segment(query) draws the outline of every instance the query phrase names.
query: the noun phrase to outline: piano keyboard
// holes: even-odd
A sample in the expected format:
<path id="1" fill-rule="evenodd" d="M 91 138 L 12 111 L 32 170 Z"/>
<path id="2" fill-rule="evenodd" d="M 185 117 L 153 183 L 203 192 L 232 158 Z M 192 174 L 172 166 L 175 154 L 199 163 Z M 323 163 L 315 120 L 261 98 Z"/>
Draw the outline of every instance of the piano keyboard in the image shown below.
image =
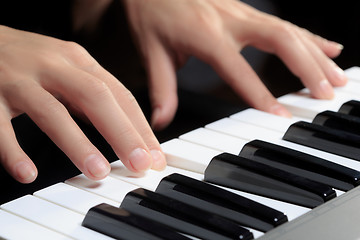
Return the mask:
<path id="1" fill-rule="evenodd" d="M 355 152 L 354 156 L 343 156 L 338 154 L 335 149 L 338 145 L 332 145 L 327 140 L 323 140 L 320 133 L 308 134 L 305 130 L 300 137 L 290 133 L 290 128 L 300 131 L 294 124 L 300 121 L 311 123 L 318 113 L 328 110 L 336 112 L 341 108 L 342 104 L 351 100 L 360 100 L 360 67 L 353 67 L 345 71 L 350 81 L 347 86 L 335 89 L 336 98 L 332 100 L 317 100 L 310 98 L 307 89 L 280 97 L 279 101 L 293 113 L 294 117 L 290 119 L 280 117 L 253 109 L 248 109 L 189 132 L 162 144 L 163 150 L 167 156 L 168 165 L 164 171 L 159 172 L 151 170 L 145 173 L 138 174 L 128 171 L 120 161 L 113 162 L 110 176 L 103 180 L 95 182 L 88 179 L 83 175 L 79 175 L 36 192 L 32 195 L 27 195 L 4 204 L 0 208 L 0 239 L 114 239 L 100 232 L 112 231 L 117 227 L 123 229 L 124 239 L 197 239 L 201 238 L 218 239 L 249 239 L 253 238 L 262 240 L 275 239 L 360 239 L 360 230 L 357 225 L 360 221 L 360 188 L 349 185 L 349 181 L 342 185 L 342 179 L 338 180 L 339 188 L 335 188 L 336 197 L 330 200 L 318 198 L 314 201 L 326 201 L 312 206 L 306 206 L 310 199 L 296 204 L 289 199 L 283 201 L 276 198 L 289 193 L 296 195 L 302 194 L 304 190 L 294 189 L 278 180 L 269 180 L 270 187 L 279 183 L 278 194 L 274 194 L 271 198 L 266 196 L 267 190 L 261 189 L 261 196 L 255 193 L 255 187 L 249 187 L 245 192 L 242 187 L 262 180 L 264 185 L 269 178 L 266 172 L 257 173 L 258 178 L 252 179 L 246 166 L 235 166 L 240 173 L 245 173 L 243 179 L 232 173 L 231 167 L 224 170 L 215 169 L 216 176 L 210 176 L 210 167 L 216 167 L 215 158 L 223 158 L 223 152 L 238 160 L 238 155 L 245 145 L 257 139 L 316 157 L 330 162 L 336 171 L 338 165 L 345 169 L 360 170 L 360 163 L 357 159 L 357 134 L 349 133 L 355 140 L 350 143 Z M 270 207 L 269 211 L 280 217 L 269 220 L 255 220 L 251 217 L 238 220 L 245 222 L 241 228 L 236 222 L 236 213 L 221 207 L 223 213 L 211 213 L 216 207 L 216 201 L 224 200 L 226 196 L 235 196 L 236 202 L 249 201 L 259 209 L 266 206 Z M 196 182 L 185 186 L 179 185 L 179 190 L 173 191 L 176 200 L 164 198 L 170 204 L 158 206 L 156 201 L 150 198 L 163 199 L 163 195 L 156 193 L 162 189 L 167 192 L 168 185 L 176 184 L 177 175 L 189 177 Z M 215 180 L 224 179 L 221 173 L 230 171 L 229 179 L 239 181 L 238 189 L 212 184 L 196 186 L 208 179 Z M 209 224 L 210 228 L 193 226 L 190 219 L 188 223 L 181 220 L 173 222 L 172 217 L 159 213 L 171 209 L 167 214 L 182 210 L 180 208 L 189 209 L 187 213 L 178 213 L 185 219 L 192 215 L 197 223 Z M 180 234 L 148 219 L 162 217 L 169 225 L 186 229 Z M 222 197 L 213 196 L 215 204 L 202 200 L 207 200 L 202 190 L 209 188 L 208 194 L 221 193 Z M 195 197 L 204 198 L 196 201 L 199 207 L 207 207 L 210 213 L 192 206 L 187 200 Z M 112 219 L 117 213 L 118 219 L 130 220 L 126 216 L 135 215 L 139 220 L 129 224 Z M 99 230 L 86 227 L 103 218 L 105 222 L 99 222 Z M 249 219 L 260 226 L 249 227 L 245 220 Z M 146 231 L 162 232 L 163 236 L 154 236 Z M 305 191 L 306 200 L 315 194 Z M 139 228 L 143 228 L 139 234 L 134 230 L 136 223 Z M 191 237 L 191 231 L 187 232 L 186 228 L 192 228 L 196 235 Z M 353 185 L 357 185 L 356 171 L 350 172 L 355 174 Z M 288 142 L 282 138 L 287 134 L 291 135 Z M 315 141 L 307 141 L 308 137 L 314 137 Z M 327 182 L 331 178 L 323 177 L 323 181 Z M 223 217 L 228 212 L 231 219 Z M 246 183 L 246 175 L 252 180 Z M 274 173 L 279 170 L 269 167 Z M 185 199 L 186 204 L 180 202 L 181 198 Z M 148 213 L 148 218 L 139 216 Z M 281 219 L 286 222 L 273 223 Z M 324 150 L 329 144 L 332 149 Z M 264 169 L 263 165 L 259 165 L 260 170 Z M 295 166 L 290 168 L 298 172 Z M 317 138 L 322 144 L 317 145 Z M 310 184 L 313 180 L 305 179 Z M 104 213 L 103 217 L 95 218 Z"/>

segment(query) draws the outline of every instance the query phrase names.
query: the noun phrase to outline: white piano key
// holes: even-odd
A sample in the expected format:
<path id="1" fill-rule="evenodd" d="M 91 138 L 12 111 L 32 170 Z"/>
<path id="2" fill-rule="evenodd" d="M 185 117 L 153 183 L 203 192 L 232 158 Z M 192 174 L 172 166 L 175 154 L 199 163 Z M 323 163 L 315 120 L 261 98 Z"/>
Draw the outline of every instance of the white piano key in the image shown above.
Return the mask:
<path id="1" fill-rule="evenodd" d="M 53 185 L 35 192 L 33 195 L 46 200 L 62 206 L 69 209 L 77 212 L 84 215 L 87 213 L 90 208 L 101 203 L 106 203 L 115 207 L 119 207 L 120 203 L 109 199 L 72 186 L 64 183 L 58 183 Z"/>
<path id="2" fill-rule="evenodd" d="M 86 175 L 81 174 L 65 181 L 68 184 L 101 196 L 112 200 L 121 203 L 127 193 L 139 187 L 138 186 L 119 180 L 109 176 L 102 180 L 96 181 L 91 180 L 85 176 Z"/>
<path id="3" fill-rule="evenodd" d="M 349 81 L 345 86 L 341 87 L 337 87 L 335 90 L 337 92 L 342 92 L 352 94 L 360 94 L 360 81 L 356 82 L 357 81 Z"/>
<path id="4" fill-rule="evenodd" d="M 170 166 L 166 166 L 165 170 L 157 171 L 150 169 L 148 171 L 141 173 L 137 173 L 129 171 L 123 164 L 120 160 L 112 163 L 111 164 L 112 169 L 110 173 L 111 177 L 117 178 L 121 180 L 149 190 L 154 191 L 157 187 L 162 178 L 174 173 L 178 173 L 184 175 L 194 178 L 194 179 L 203 180 L 203 175 L 201 174 Z"/>
<path id="5" fill-rule="evenodd" d="M 53 230 L 61 233 L 69 237 L 80 239 L 113 239 L 104 235 L 89 229 L 81 226 L 84 216 L 78 213 L 49 202 L 31 195 L 27 195 L 2 205 L 1 208 L 7 211 L 17 215 Z"/>
<path id="6" fill-rule="evenodd" d="M 0 209 L 0 239 L 6 239 L 19 240 L 28 239 L 47 240 L 51 239 L 52 240 L 66 240 L 71 238 L 57 232 L 55 232 L 49 229 L 27 220 L 19 216 L 10 213 Z"/>
<path id="7" fill-rule="evenodd" d="M 301 91 L 296 93 L 288 94 L 278 98 L 278 101 L 286 107 L 293 115 L 310 119 L 313 119 L 316 115 L 318 113 L 326 110 L 337 111 L 341 106 L 344 103 L 351 100 L 360 100 L 359 96 L 355 94 L 346 93 L 341 91 L 335 91 L 335 98 L 330 100 L 316 99 L 311 97 L 308 89 L 304 89 Z"/>
<path id="8" fill-rule="evenodd" d="M 231 118 L 225 118 L 209 124 L 205 126 L 205 128 L 220 132 L 246 140 L 251 140 L 260 139 L 264 140 L 277 138 L 281 138 L 283 134 L 282 132 L 261 127 L 253 125 L 249 123 L 242 122 L 230 119 Z"/>
<path id="9" fill-rule="evenodd" d="M 349 68 L 345 70 L 344 71 L 350 82 L 351 81 L 356 81 L 360 82 L 360 67 L 356 66 Z"/>
<path id="10" fill-rule="evenodd" d="M 238 154 L 242 148 L 248 141 L 243 139 L 221 133 L 219 132 L 204 128 L 199 128 L 192 131 L 186 133 L 180 136 L 179 135 L 179 139 L 212 148 L 219 151 L 226 152 L 234 154 Z"/>
<path id="11" fill-rule="evenodd" d="M 281 132 L 285 132 L 290 125 L 296 122 L 301 120 L 304 121 L 310 121 L 310 119 L 303 118 L 297 117 L 295 116 L 291 118 L 287 118 L 279 116 L 258 110 L 251 108 L 245 110 L 235 114 L 231 115 L 230 118 L 233 119 L 247 123 L 251 123 L 251 124 L 274 130 L 280 131 Z"/>
<path id="12" fill-rule="evenodd" d="M 184 169 L 199 173 L 204 173 L 206 168 L 213 157 L 221 153 L 221 151 L 213 150 L 215 149 L 205 147 L 188 142 L 178 139 L 172 139 L 172 140 L 165 142 L 161 144 L 162 149 L 165 154 L 167 159 L 168 165 L 175 167 Z"/>

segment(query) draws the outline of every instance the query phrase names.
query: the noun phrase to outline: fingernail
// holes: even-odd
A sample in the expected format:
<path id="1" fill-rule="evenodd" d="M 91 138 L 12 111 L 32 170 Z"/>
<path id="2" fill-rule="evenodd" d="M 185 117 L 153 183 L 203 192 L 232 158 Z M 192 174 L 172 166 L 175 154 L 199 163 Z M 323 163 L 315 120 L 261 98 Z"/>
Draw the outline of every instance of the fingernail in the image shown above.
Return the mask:
<path id="1" fill-rule="evenodd" d="M 339 67 L 335 67 L 333 70 L 335 76 L 338 80 L 343 81 L 347 81 L 347 78 L 344 71 L 340 68 Z"/>
<path id="2" fill-rule="evenodd" d="M 344 48 L 345 47 L 341 44 L 337 42 L 331 41 L 329 41 L 330 43 L 334 45 L 334 46 L 340 50 L 343 50 Z"/>
<path id="3" fill-rule="evenodd" d="M 157 170 L 163 170 L 166 166 L 166 162 L 165 155 L 159 150 L 151 150 L 150 153 L 153 161 L 152 165 L 152 169 Z"/>
<path id="4" fill-rule="evenodd" d="M 342 44 L 336 43 L 337 44 L 337 48 L 340 50 L 343 50 L 344 48 L 344 46 Z"/>
<path id="5" fill-rule="evenodd" d="M 16 174 L 18 179 L 21 179 L 23 183 L 24 182 L 29 183 L 35 180 L 37 174 L 36 172 L 31 165 L 31 164 L 26 161 L 22 161 L 18 163 L 17 164 L 15 167 Z"/>
<path id="6" fill-rule="evenodd" d="M 275 104 L 277 105 L 273 105 L 270 109 L 270 113 L 280 116 L 289 118 L 290 117 L 292 116 L 290 112 L 283 106 L 280 104 Z"/>
<path id="7" fill-rule="evenodd" d="M 334 96 L 333 88 L 332 87 L 327 79 L 325 79 L 321 81 L 320 80 L 319 87 L 320 85 L 321 97 L 327 99 L 332 99 Z"/>
<path id="8" fill-rule="evenodd" d="M 88 157 L 85 161 L 85 165 L 91 175 L 97 178 L 102 178 L 106 177 L 109 173 L 110 171 L 110 167 L 107 161 L 95 154 L 93 154 L 89 156 Z"/>
<path id="9" fill-rule="evenodd" d="M 138 148 L 132 151 L 132 152 L 129 156 L 129 161 L 134 170 L 139 171 L 143 171 L 147 170 L 151 167 L 152 161 L 150 154 L 145 150 L 141 148 Z"/>

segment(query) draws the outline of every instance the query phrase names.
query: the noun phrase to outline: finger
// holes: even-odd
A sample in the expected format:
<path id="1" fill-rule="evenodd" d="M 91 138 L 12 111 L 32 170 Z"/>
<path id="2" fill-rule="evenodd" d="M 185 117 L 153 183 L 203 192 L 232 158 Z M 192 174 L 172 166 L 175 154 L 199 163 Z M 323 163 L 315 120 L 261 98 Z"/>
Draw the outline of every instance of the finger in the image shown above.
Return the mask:
<path id="1" fill-rule="evenodd" d="M 0 112 L 0 155 L 1 153 L 0 161 L 8 173 L 16 180 L 22 183 L 31 183 L 36 179 L 37 175 L 37 170 L 34 164 L 18 144 L 12 125 L 10 121 L 11 117 L 1 107 Z"/>
<path id="2" fill-rule="evenodd" d="M 116 78 L 99 65 L 95 68 L 89 72 L 98 78 L 103 80 L 109 87 L 113 95 L 135 128 L 142 138 L 149 149 L 153 161 L 152 164 L 152 169 L 157 170 L 161 170 L 165 168 L 166 164 L 166 160 L 159 143 L 147 121 L 141 109 L 133 95 L 128 91 L 125 88 Z"/>
<path id="3" fill-rule="evenodd" d="M 49 137 L 72 161 L 78 168 L 82 172 L 88 177 L 95 180 L 101 179 L 108 175 L 110 169 L 110 165 L 103 155 L 93 146 L 81 130 L 73 120 L 64 106 L 48 92 L 44 90 L 41 86 L 35 85 L 27 87 L 24 86 L 18 89 L 14 88 L 12 96 L 8 96 L 11 105 L 18 109 L 23 110 L 38 125 L 40 129 L 46 133 Z"/>
<path id="4" fill-rule="evenodd" d="M 169 53 L 157 40 L 148 40 L 148 52 L 145 60 L 148 73 L 149 83 L 149 92 L 153 111 L 151 124 L 154 129 L 163 129 L 171 122 L 175 115 L 178 104 L 176 74 L 175 76 L 176 69 Z"/>
<path id="5" fill-rule="evenodd" d="M 228 45 L 221 45 L 211 58 L 207 57 L 207 59 L 211 59 L 210 63 L 219 75 L 222 78 L 251 106 L 260 110 L 282 116 L 288 117 L 292 116 L 290 112 L 278 102 L 265 86 L 247 62 L 238 52 L 235 47 L 231 47 Z"/>
<path id="6" fill-rule="evenodd" d="M 307 30 L 302 28 L 299 28 L 301 32 L 313 41 L 328 57 L 333 58 L 337 57 L 340 54 L 344 47 L 343 45 L 333 41 L 330 41 L 318 35 L 314 34 Z"/>
<path id="7" fill-rule="evenodd" d="M 71 66 L 62 69 L 58 67 L 58 80 L 56 85 L 47 85 L 46 88 L 49 89 L 54 88 L 50 91 L 57 91 L 66 99 L 71 102 L 84 112 L 84 113 L 96 128 L 105 138 L 117 155 L 122 161 L 126 167 L 133 171 L 143 171 L 150 168 L 152 164 L 152 159 L 146 144 L 116 100 L 108 86 L 101 80 L 82 70 Z M 69 79 L 73 80 L 69 83 Z M 123 91 L 127 91 L 124 87 Z"/>
<path id="8" fill-rule="evenodd" d="M 324 53 L 313 41 L 309 40 L 309 38 L 301 36 L 301 32 L 299 37 L 302 37 L 302 40 L 315 60 L 317 61 L 320 67 L 321 67 L 327 78 L 333 86 L 342 86 L 346 84 L 347 80 L 347 78 L 343 70 L 338 67 L 332 60 L 327 57 Z"/>
<path id="9" fill-rule="evenodd" d="M 276 55 L 278 55 L 293 74 L 300 78 L 305 86 L 310 89 L 313 97 L 323 99 L 332 99 L 334 96 L 334 92 L 332 87 L 323 70 L 319 64 L 309 51 L 307 47 L 298 35 L 297 30 L 290 25 L 284 24 L 278 24 L 271 28 L 263 28 L 266 37 L 272 46 Z M 273 32 L 277 32 L 279 34 L 273 34 Z"/>

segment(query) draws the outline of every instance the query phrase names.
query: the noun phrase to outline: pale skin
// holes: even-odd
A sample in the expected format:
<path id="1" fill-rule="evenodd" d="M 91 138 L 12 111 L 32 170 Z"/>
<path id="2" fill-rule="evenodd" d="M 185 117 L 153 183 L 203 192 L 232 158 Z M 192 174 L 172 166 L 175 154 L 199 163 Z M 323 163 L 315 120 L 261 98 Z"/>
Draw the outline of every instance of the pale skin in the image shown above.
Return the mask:
<path id="1" fill-rule="evenodd" d="M 88 119 L 106 139 L 126 167 L 133 171 L 144 171 L 150 168 L 161 171 L 167 164 L 159 143 L 132 94 L 119 81 L 96 62 L 85 49 L 73 42 L 68 42 L 41 35 L 0 26 L 0 161 L 4 168 L 19 182 L 28 183 L 34 181 L 37 175 L 36 167 L 17 142 L 11 123 L 11 119 L 23 113 L 27 114 L 64 152 L 85 175 L 94 180 L 100 180 L 107 176 L 110 170 L 109 163 L 96 147 L 92 145 L 70 116 L 69 111 L 82 115 Z M 239 52 L 246 46 L 250 45 L 279 56 L 291 71 L 299 77 L 315 98 L 331 99 L 334 95 L 333 86 L 343 86 L 347 80 L 343 71 L 330 59 L 340 55 L 342 48 L 340 44 L 324 39 L 281 19 L 258 11 L 240 2 L 231 0 L 122 0 L 126 8 L 135 40 L 143 57 L 145 67 L 148 73 L 150 99 L 153 108 L 151 126 L 155 129 L 161 129 L 167 126 L 173 118 L 177 108 L 176 80 L 175 71 L 192 55 L 210 64 L 225 81 L 244 99 L 253 107 L 275 114 L 289 117 L 291 114 L 274 98 Z M 98 1 L 88 1 L 95 3 L 93 9 L 87 5 L 86 9 L 96 18 L 97 14 L 102 14 L 111 1 L 105 0 L 100 5 Z M 95 26 L 93 21 L 87 22 L 88 15 L 81 13 L 79 19 L 75 19 L 74 28 Z M 78 0 L 75 12 L 81 12 L 82 0 Z"/>

